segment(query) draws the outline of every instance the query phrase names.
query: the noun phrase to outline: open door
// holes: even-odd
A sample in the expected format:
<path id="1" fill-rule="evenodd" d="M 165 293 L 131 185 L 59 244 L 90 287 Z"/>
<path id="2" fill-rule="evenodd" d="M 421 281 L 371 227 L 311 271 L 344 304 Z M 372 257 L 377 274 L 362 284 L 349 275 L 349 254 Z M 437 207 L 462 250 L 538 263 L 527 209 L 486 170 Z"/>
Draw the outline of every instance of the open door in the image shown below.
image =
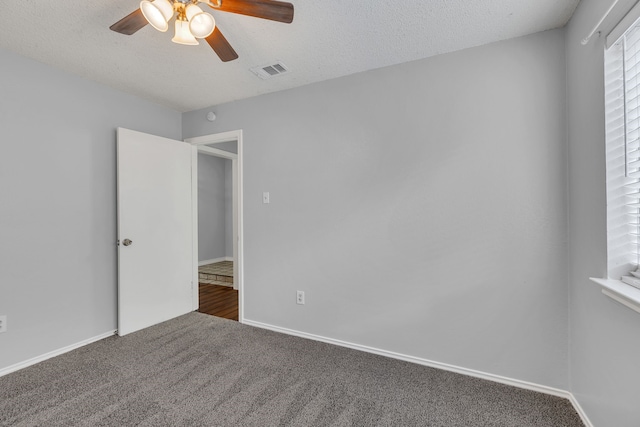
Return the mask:
<path id="1" fill-rule="evenodd" d="M 193 311 L 193 285 L 192 184 L 192 148 L 190 144 L 125 129 L 118 127 L 117 136 L 118 267 L 118 335 L 124 335 Z"/>

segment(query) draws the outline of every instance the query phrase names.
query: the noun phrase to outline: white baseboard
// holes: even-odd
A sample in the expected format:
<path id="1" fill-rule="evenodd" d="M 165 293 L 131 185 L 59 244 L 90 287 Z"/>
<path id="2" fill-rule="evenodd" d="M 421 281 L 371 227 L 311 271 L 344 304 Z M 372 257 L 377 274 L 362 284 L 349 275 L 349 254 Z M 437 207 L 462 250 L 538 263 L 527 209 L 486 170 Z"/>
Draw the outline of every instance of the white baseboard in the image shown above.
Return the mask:
<path id="1" fill-rule="evenodd" d="M 225 261 L 232 261 L 234 260 L 233 257 L 228 257 L 224 256 L 226 257 L 222 257 L 206 260 L 200 261 L 198 262 L 198 266 L 200 266 L 215 263 Z"/>
<path id="2" fill-rule="evenodd" d="M 244 318 L 242 323 L 247 325 L 308 339 L 323 342 L 404 361 L 457 373 L 487 380 L 520 388 L 560 397 L 568 399 L 571 403 L 587 427 L 593 427 L 585 413 L 573 395 L 568 391 L 538 384 L 497 375 L 475 370 L 403 354 L 335 339 L 307 333 L 251 320 Z"/>
<path id="3" fill-rule="evenodd" d="M 67 346 L 41 355 L 13 365 L 0 369 L 0 377 L 46 360 L 65 353 L 108 337 L 116 334 L 116 329 L 73 344 Z"/>
<path id="4" fill-rule="evenodd" d="M 591 422 L 586 413 L 579 403 L 578 401 L 572 393 L 570 393 L 570 395 L 569 400 L 585 425 L 587 427 L 594 427 L 593 423 Z"/>
<path id="5" fill-rule="evenodd" d="M 244 318 L 240 320 L 243 324 L 299 337 L 327 343 L 383 356 L 465 375 L 551 395 L 568 399 L 582 420 L 586 427 L 594 427 L 587 415 L 573 394 L 568 391 L 520 380 L 510 378 L 475 370 L 412 356 L 339 340 L 263 323 Z M 73 350 L 116 334 L 116 329 L 105 333 L 15 364 L 0 370 L 0 377 Z"/>

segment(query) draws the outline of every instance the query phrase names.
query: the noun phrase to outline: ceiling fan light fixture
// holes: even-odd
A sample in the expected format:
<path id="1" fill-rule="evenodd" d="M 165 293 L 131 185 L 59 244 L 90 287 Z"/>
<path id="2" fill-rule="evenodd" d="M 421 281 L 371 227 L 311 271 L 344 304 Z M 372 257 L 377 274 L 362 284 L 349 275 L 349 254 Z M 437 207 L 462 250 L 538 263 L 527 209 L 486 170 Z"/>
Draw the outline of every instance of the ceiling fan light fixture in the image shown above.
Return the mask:
<path id="1" fill-rule="evenodd" d="M 168 22 L 173 15 L 173 5 L 167 0 L 142 0 L 140 4 L 140 9 L 146 20 L 156 29 L 162 32 L 166 32 L 168 28 Z"/>
<path id="2" fill-rule="evenodd" d="M 200 13 L 203 13 L 203 11 L 200 7 L 195 4 L 192 3 L 187 5 L 184 11 L 187 19 L 189 22 L 196 15 Z"/>
<path id="3" fill-rule="evenodd" d="M 175 22 L 175 34 L 172 40 L 175 43 L 186 45 L 198 45 L 199 43 L 190 31 L 188 22 L 183 20 L 177 19 Z"/>
<path id="4" fill-rule="evenodd" d="M 175 34 L 171 40 L 177 44 L 198 45 L 200 39 L 205 39 L 207 43 L 223 63 L 237 59 L 238 55 L 219 29 L 212 13 L 207 13 L 197 6 L 201 3 L 220 12 L 227 12 L 284 23 L 292 23 L 294 14 L 294 6 L 286 1 L 280 0 L 136 0 L 139 4 L 139 8 L 135 10 L 109 27 L 112 31 L 129 36 L 142 29 L 148 24 L 162 32 L 167 31 L 172 19 L 178 20 L 175 24 Z"/>
<path id="5" fill-rule="evenodd" d="M 193 36 L 197 38 L 205 38 L 212 34 L 215 28 L 215 21 L 212 15 L 208 13 L 203 12 L 195 15 L 189 20 L 189 28 Z"/>

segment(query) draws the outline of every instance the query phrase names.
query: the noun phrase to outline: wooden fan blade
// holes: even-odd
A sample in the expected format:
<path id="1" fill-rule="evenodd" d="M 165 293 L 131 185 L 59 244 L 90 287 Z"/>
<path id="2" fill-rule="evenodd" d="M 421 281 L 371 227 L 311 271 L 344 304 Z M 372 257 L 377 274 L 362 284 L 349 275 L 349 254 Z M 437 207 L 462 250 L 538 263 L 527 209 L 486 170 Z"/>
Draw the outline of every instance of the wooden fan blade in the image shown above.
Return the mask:
<path id="1" fill-rule="evenodd" d="M 294 10 L 293 4 L 274 0 L 221 0 L 221 6 L 216 8 L 217 10 L 271 20 L 286 23 L 293 22 Z"/>
<path id="2" fill-rule="evenodd" d="M 145 26 L 148 22 L 142 13 L 140 9 L 136 9 L 136 10 L 114 24 L 109 28 L 112 30 L 119 33 L 127 35 L 131 35 L 133 34 Z"/>
<path id="3" fill-rule="evenodd" d="M 206 40 L 222 61 L 226 62 L 234 60 L 238 58 L 238 55 L 220 31 L 216 25 L 213 33 L 206 38 Z"/>

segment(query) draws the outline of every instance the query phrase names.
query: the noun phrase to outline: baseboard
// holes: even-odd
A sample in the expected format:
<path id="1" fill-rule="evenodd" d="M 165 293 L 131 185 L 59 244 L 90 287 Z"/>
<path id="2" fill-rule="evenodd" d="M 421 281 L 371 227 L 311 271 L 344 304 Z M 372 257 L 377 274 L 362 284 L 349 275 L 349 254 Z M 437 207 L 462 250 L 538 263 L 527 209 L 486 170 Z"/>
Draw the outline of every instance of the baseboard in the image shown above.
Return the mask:
<path id="1" fill-rule="evenodd" d="M 560 397 L 568 399 L 572 404 L 580 416 L 587 427 L 593 427 L 585 413 L 573 395 L 568 391 L 538 384 L 497 375 L 435 361 L 376 348 L 312 334 L 250 320 L 245 318 L 241 320 L 243 324 L 312 340 L 323 342 L 378 355 L 435 368 L 483 379 L 520 388 Z"/>
<path id="2" fill-rule="evenodd" d="M 234 260 L 233 257 L 228 257 L 224 256 L 226 257 L 222 257 L 206 260 L 200 261 L 198 262 L 198 266 L 200 266 L 215 263 L 225 261 L 232 261 Z"/>
<path id="3" fill-rule="evenodd" d="M 593 423 L 591 422 L 586 413 L 576 398 L 571 392 L 570 395 L 569 400 L 578 414 L 585 425 L 585 427 L 594 427 Z"/>
<path id="4" fill-rule="evenodd" d="M 115 335 L 116 330 L 114 330 L 70 345 L 35 357 L 2 369 L 0 369 L 0 377 L 46 360 L 60 355 L 92 343 L 111 336 Z"/>
<path id="5" fill-rule="evenodd" d="M 587 415 L 573 394 L 568 391 L 520 380 L 510 378 L 470 369 L 426 359 L 344 341 L 272 325 L 243 318 L 241 322 L 243 324 L 299 337 L 327 343 L 413 363 L 483 379 L 520 388 L 539 392 L 568 399 L 582 420 L 586 427 L 594 427 Z M 0 377 L 57 356 L 116 334 L 116 329 L 93 337 L 4 368 L 0 370 Z"/>

